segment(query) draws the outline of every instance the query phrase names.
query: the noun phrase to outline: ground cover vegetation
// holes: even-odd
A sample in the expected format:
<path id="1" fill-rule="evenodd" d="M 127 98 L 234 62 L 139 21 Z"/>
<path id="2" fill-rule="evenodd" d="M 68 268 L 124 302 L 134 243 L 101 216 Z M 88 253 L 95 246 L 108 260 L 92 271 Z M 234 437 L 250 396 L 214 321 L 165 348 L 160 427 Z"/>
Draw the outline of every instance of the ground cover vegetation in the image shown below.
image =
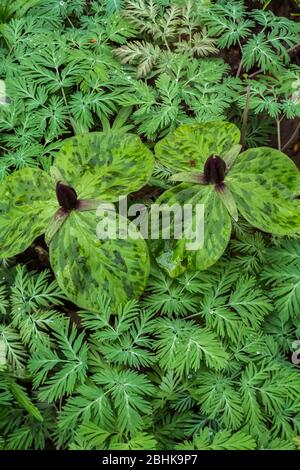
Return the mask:
<path id="1" fill-rule="evenodd" d="M 0 11 L 0 449 L 57 449 L 80 450 L 104 449 L 253 450 L 295 450 L 300 448 L 300 302 L 299 119 L 300 113 L 299 2 L 198 0 L 1 0 Z M 185 240 L 144 240 L 137 229 L 129 240 L 95 241 L 95 209 L 100 201 L 115 204 L 119 196 L 127 196 L 130 204 L 204 202 L 209 208 L 204 218 L 207 231 L 204 247 L 192 254 L 186 251 Z"/>

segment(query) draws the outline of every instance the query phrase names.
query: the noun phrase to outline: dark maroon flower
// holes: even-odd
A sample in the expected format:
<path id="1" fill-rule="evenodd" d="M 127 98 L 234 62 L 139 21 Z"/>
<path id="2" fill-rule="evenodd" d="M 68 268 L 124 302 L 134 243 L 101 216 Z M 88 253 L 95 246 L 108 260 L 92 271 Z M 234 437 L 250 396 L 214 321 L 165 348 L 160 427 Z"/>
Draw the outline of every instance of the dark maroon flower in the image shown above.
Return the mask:
<path id="1" fill-rule="evenodd" d="M 221 184 L 224 180 L 226 169 L 226 164 L 224 160 L 218 156 L 210 156 L 206 161 L 204 167 L 204 182 L 207 184 Z"/>
<path id="2" fill-rule="evenodd" d="M 56 194 L 59 204 L 65 211 L 69 211 L 73 209 L 76 209 L 78 204 L 77 194 L 75 190 L 71 187 L 63 183 L 59 182 L 58 182 L 56 186 Z"/>

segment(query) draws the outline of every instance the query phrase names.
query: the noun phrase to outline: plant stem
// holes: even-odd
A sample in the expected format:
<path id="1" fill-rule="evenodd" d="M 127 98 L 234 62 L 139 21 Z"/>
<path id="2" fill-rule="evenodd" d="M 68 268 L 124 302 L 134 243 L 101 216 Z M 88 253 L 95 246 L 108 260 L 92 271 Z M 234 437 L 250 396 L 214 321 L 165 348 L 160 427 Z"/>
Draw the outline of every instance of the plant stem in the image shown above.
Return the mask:
<path id="1" fill-rule="evenodd" d="M 277 134 L 278 146 L 278 150 L 282 151 L 281 150 L 281 128 L 280 123 L 281 125 L 281 119 L 276 119 L 277 125 Z"/>
<path id="2" fill-rule="evenodd" d="M 270 4 L 272 0 L 267 0 L 265 4 L 264 5 L 262 10 L 265 11 L 269 4 Z"/>
<path id="3" fill-rule="evenodd" d="M 170 52 L 170 48 L 168 43 L 165 37 L 164 39 L 164 43 L 168 51 L 169 52 Z"/>
<path id="4" fill-rule="evenodd" d="M 242 68 L 242 60 L 241 58 L 239 65 L 236 75 L 236 79 L 237 78 L 240 76 Z"/>
<path id="5" fill-rule="evenodd" d="M 240 75 L 242 70 L 243 60 L 243 56 L 242 47 L 240 41 L 238 40 L 239 47 L 241 52 L 241 59 L 239 63 L 238 69 L 236 74 L 236 78 L 238 78 Z"/>
<path id="6" fill-rule="evenodd" d="M 242 127 L 241 134 L 241 141 L 242 149 L 243 149 L 245 145 L 247 132 L 248 122 L 248 118 L 250 102 L 250 87 L 248 84 L 247 89 L 246 98 L 246 102 L 245 109 L 243 115 Z"/>
<path id="7" fill-rule="evenodd" d="M 282 148 L 282 151 L 285 151 L 293 141 L 297 135 L 300 130 L 300 123 L 299 123 L 296 128 L 292 135 L 287 142 Z"/>
<path id="8" fill-rule="evenodd" d="M 67 20 L 73 29 L 74 29 L 74 25 L 68 16 L 67 15 Z"/>
<path id="9" fill-rule="evenodd" d="M 72 118 L 68 104 L 64 90 L 63 86 L 61 85 L 60 89 L 62 94 L 63 100 L 66 107 L 68 113 L 69 119 L 70 124 L 72 125 Z M 56 73 L 59 79 L 60 80 L 61 80 L 60 71 L 59 73 L 58 67 L 55 67 Z"/>
<path id="10" fill-rule="evenodd" d="M 194 318 L 202 314 L 201 313 L 200 311 L 199 313 L 197 313 L 190 315 L 186 317 L 185 316 L 185 320 Z"/>

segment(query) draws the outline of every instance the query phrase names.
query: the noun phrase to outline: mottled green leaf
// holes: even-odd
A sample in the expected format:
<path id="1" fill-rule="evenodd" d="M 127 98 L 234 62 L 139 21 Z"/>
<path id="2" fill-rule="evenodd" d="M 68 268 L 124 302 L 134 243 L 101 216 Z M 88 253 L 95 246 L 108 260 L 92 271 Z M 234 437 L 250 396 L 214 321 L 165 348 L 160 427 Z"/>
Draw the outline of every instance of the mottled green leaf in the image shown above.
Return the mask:
<path id="1" fill-rule="evenodd" d="M 28 248 L 34 239 L 43 234 L 51 218 L 58 208 L 58 204 L 56 200 L 54 185 L 49 175 L 45 172 L 38 169 L 29 168 L 25 168 L 11 174 L 1 183 L 0 190 L 0 257 L 5 258 L 12 257 Z"/>
<path id="2" fill-rule="evenodd" d="M 163 240 L 158 242 L 153 242 L 152 245 L 158 263 L 162 268 L 166 270 L 171 277 L 176 277 L 188 268 L 198 270 L 205 270 L 216 262 L 222 255 L 226 248 L 230 238 L 231 232 L 231 219 L 214 186 L 215 185 L 192 185 L 183 183 L 167 191 L 158 198 L 157 204 L 165 204 L 171 207 L 175 205 L 191 204 L 193 208 L 191 225 L 192 231 L 199 230 L 200 224 L 199 216 L 196 216 L 196 210 L 197 204 L 204 204 L 204 233 L 203 246 L 200 248 L 191 249 L 191 242 L 194 243 L 193 239 L 187 237 L 180 239 Z M 174 220 L 171 219 L 173 230 Z"/>
<path id="3" fill-rule="evenodd" d="M 119 196 L 124 196 L 141 188 L 151 176 L 154 165 L 154 159 L 152 153 L 142 142 L 138 136 L 131 134 L 119 132 L 100 133 L 96 132 L 77 136 L 67 139 L 56 157 L 55 166 L 62 176 L 63 180 L 75 189 L 80 199 L 99 199 L 115 202 Z"/>
<path id="4" fill-rule="evenodd" d="M 135 236 L 124 239 L 110 239 L 102 240 L 97 237 L 96 227 L 100 219 L 94 211 L 86 212 L 72 211 L 59 230 L 54 236 L 50 244 L 50 261 L 56 276 L 58 283 L 70 300 L 80 307 L 94 311 L 100 309 L 99 297 L 104 294 L 112 298 L 114 307 L 130 298 L 138 297 L 143 291 L 149 272 L 149 260 L 147 247 L 145 242 L 133 224 L 130 224 Z M 125 227 L 129 224 L 128 220 L 120 217 L 116 214 L 117 224 L 121 220 Z"/>
<path id="5" fill-rule="evenodd" d="M 170 134 L 155 145 L 155 153 L 158 160 L 166 167 L 174 172 L 181 172 L 185 170 L 194 170 L 202 171 L 205 162 L 208 157 L 213 155 L 222 156 L 226 154 L 234 145 L 239 143 L 240 139 L 240 131 L 235 125 L 227 122 L 219 121 L 200 124 L 192 124 L 182 125 L 177 128 L 174 133 Z"/>
<path id="6" fill-rule="evenodd" d="M 260 148 L 250 149 L 240 154 L 231 170 L 225 180 L 231 191 L 235 199 L 238 209 L 246 220 L 252 225 L 263 231 L 279 235 L 286 235 L 296 233 L 300 231 L 300 205 L 299 200 L 293 198 L 300 193 L 300 175 L 294 163 L 286 155 L 279 151 L 271 148 L 263 147 Z"/>

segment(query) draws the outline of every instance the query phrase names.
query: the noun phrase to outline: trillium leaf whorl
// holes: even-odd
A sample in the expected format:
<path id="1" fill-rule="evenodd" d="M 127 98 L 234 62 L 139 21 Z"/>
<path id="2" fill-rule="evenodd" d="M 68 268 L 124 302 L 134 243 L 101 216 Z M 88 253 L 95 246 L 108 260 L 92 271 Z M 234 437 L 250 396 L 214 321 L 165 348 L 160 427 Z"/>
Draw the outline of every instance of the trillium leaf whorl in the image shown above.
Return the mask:
<path id="1" fill-rule="evenodd" d="M 265 147 L 250 149 L 240 154 L 240 133 L 237 127 L 232 124 L 224 122 L 213 122 L 211 123 L 179 126 L 176 131 L 160 141 L 155 148 L 156 157 L 173 175 L 170 180 L 184 182 L 162 194 L 157 202 L 171 205 L 177 202 L 181 204 L 204 204 L 204 245 L 194 252 L 187 250 L 188 240 L 174 240 L 151 244 L 158 263 L 174 278 L 188 268 L 200 270 L 205 269 L 214 264 L 224 252 L 230 239 L 232 219 L 238 220 L 238 211 L 252 225 L 260 230 L 280 235 L 296 234 L 300 232 L 300 203 L 296 198 L 300 193 L 300 175 L 294 163 L 283 153 L 271 148 Z M 192 223 L 196 225 L 196 218 L 193 217 Z M 191 168 L 190 161 L 195 162 Z"/>
<path id="2" fill-rule="evenodd" d="M 149 258 L 146 243 L 136 229 L 127 219 L 123 219 L 123 225 L 131 225 L 131 231 L 128 238 L 118 237 L 118 233 L 110 240 L 98 240 L 96 231 L 97 223 L 96 209 L 102 201 L 113 202 L 145 185 L 152 173 L 154 162 L 153 155 L 137 136 L 120 132 L 92 133 L 68 139 L 63 145 L 55 160 L 55 164 L 51 171 L 52 177 L 42 170 L 26 168 L 10 175 L 0 184 L 0 257 L 5 258 L 13 256 L 25 250 L 36 237 L 45 233 L 50 250 L 50 261 L 61 288 L 70 299 L 82 308 L 97 310 L 97 298 L 103 292 L 111 297 L 114 306 L 142 293 L 149 273 Z"/>

